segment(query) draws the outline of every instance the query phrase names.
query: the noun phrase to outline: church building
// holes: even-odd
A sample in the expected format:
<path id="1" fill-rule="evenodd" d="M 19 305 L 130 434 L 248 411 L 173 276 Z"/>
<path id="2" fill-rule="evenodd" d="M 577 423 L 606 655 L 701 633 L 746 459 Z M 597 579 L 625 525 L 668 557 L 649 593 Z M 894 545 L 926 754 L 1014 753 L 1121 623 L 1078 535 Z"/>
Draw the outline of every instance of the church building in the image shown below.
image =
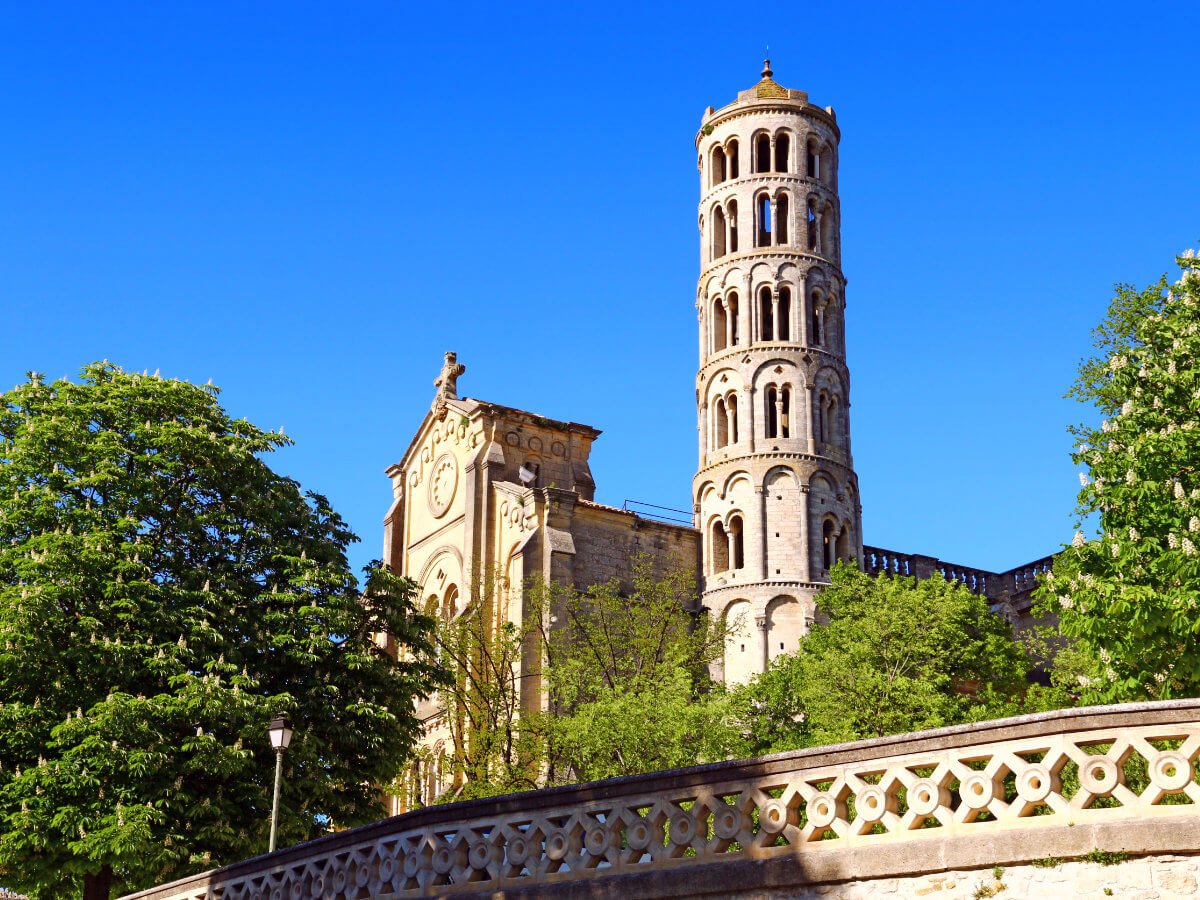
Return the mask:
<path id="1" fill-rule="evenodd" d="M 392 570 L 419 583 L 424 604 L 449 618 L 460 612 L 483 579 L 498 577 L 504 586 L 493 606 L 496 623 L 524 621 L 521 587 L 533 575 L 582 588 L 615 578 L 627 584 L 634 556 L 647 553 L 661 570 L 681 566 L 695 570 L 702 606 L 709 614 L 741 623 L 727 642 L 719 674 L 730 684 L 750 680 L 779 655 L 794 651 L 814 620 L 815 598 L 837 560 L 855 560 L 863 570 L 928 577 L 936 572 L 966 584 L 1019 625 L 1029 621 L 1029 593 L 1049 557 L 1000 574 L 863 545 L 861 503 L 851 450 L 845 323 L 845 278 L 840 268 L 839 129 L 833 108 L 813 105 L 805 92 L 777 84 L 767 62 L 759 81 L 723 108 L 705 110 L 697 136 L 701 262 L 696 295 L 699 353 L 696 393 L 699 451 L 690 527 L 596 503 L 588 456 L 599 429 L 459 395 L 458 382 L 466 368 L 447 352 L 432 405 L 400 461 L 388 469 L 394 499 L 385 519 L 384 561 Z M 523 708 L 536 709 L 544 700 L 536 661 L 525 661 L 520 674 Z"/>

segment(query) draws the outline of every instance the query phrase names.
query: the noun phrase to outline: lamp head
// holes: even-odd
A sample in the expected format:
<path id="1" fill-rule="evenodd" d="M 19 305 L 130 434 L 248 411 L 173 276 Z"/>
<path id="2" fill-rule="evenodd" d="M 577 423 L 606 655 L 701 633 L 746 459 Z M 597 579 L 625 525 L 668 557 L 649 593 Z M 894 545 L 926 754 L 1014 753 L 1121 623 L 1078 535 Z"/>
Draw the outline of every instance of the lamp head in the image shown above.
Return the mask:
<path id="1" fill-rule="evenodd" d="M 276 716 L 269 725 L 268 731 L 272 746 L 277 752 L 287 750 L 294 732 L 292 721 L 282 714 Z"/>

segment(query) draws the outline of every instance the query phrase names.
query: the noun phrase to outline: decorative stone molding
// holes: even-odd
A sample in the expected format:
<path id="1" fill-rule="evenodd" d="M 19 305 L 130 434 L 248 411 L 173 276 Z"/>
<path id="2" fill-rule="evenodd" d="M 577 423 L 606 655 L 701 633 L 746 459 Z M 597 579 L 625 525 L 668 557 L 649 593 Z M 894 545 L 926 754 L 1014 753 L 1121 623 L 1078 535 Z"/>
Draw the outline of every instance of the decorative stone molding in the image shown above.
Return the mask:
<path id="1" fill-rule="evenodd" d="M 325 897 L 341 900 L 371 896 L 699 896 L 771 891 L 856 879 L 901 877 L 960 869 L 1024 864 L 1050 857 L 1075 858 L 1095 849 L 1139 854 L 1200 852 L 1200 826 L 1193 811 L 1200 800 L 1196 771 L 1200 750 L 1200 700 L 1185 700 L 1068 710 L 423 809 L 133 895 L 141 900 L 184 900 Z"/>

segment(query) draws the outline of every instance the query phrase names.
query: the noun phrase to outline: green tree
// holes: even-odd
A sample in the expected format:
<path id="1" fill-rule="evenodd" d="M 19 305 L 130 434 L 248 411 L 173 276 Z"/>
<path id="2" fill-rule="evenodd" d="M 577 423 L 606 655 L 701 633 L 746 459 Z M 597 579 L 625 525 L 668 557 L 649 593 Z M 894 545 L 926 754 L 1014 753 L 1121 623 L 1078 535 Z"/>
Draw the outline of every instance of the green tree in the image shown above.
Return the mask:
<path id="1" fill-rule="evenodd" d="M 549 776 L 556 782 L 591 780 L 675 767 L 727 757 L 736 742 L 726 696 L 709 678 L 708 667 L 723 652 L 724 626 L 698 614 L 694 576 L 680 568 L 656 579 L 649 559 L 634 561 L 631 593 L 622 592 L 616 580 L 581 591 L 555 584 L 534 586 L 540 616 L 550 710 L 544 728 L 549 747 Z"/>
<path id="2" fill-rule="evenodd" d="M 872 577 L 842 563 L 831 572 L 831 585 L 816 598 L 821 619 L 793 653 L 777 658 L 767 671 L 734 694 L 753 754 L 883 736 L 987 718 L 998 708 L 1014 704 L 1025 692 L 1030 660 L 1013 638 L 1010 623 L 990 611 L 985 599 L 969 592 L 965 586 L 939 578 L 919 580 L 885 574 Z"/>
<path id="3" fill-rule="evenodd" d="M 274 764 L 265 729 L 273 715 L 286 713 L 298 730 L 288 754 L 280 820 L 281 842 L 311 838 L 330 825 L 355 825 L 379 816 L 375 785 L 391 778 L 421 731 L 411 706 L 439 677 L 427 636 L 433 623 L 412 608 L 409 583 L 370 567 L 362 591 L 348 568 L 344 549 L 355 538 L 325 500 L 272 471 L 260 457 L 290 441 L 225 414 L 213 388 L 127 373 L 110 364 L 85 366 L 80 383 L 30 378 L 0 398 L 0 881 L 38 897 L 106 897 L 110 889 L 131 890 L 264 851 Z M 384 631 L 412 650 L 399 664 L 374 639 Z"/>
<path id="4" fill-rule="evenodd" d="M 1200 553 L 1200 279 L 1200 261 L 1191 250 L 1177 258 L 1183 276 L 1171 286 L 1165 276 L 1143 291 L 1119 284 L 1104 321 L 1093 332 L 1096 355 L 1080 363 L 1077 379 L 1068 395 L 1093 406 L 1102 418 L 1098 426 L 1080 424 L 1071 429 L 1078 442 L 1072 459 L 1083 468 L 1077 506 L 1080 517 L 1099 522 L 1099 539 L 1088 540 L 1081 530 L 1056 558 L 1039 591 L 1044 608 L 1057 615 L 1062 633 L 1085 659 L 1077 677 L 1086 703 L 1196 696 L 1200 689 Z"/>

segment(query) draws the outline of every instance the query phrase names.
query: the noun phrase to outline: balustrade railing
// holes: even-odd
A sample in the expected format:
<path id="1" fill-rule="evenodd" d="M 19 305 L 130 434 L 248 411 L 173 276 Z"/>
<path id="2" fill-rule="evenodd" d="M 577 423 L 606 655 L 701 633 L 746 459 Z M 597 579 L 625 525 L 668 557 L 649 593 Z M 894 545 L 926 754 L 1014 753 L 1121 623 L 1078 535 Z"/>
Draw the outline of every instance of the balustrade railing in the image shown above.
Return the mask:
<path id="1" fill-rule="evenodd" d="M 1085 852 L 1114 834 L 1131 836 L 1121 848 L 1144 852 L 1156 841 L 1180 851 L 1200 841 L 1192 824 L 1199 799 L 1200 701 L 1186 700 L 1063 711 L 436 807 L 405 814 L 134 895 L 145 900 L 398 897 L 478 894 L 482 896 L 635 894 L 639 896 L 696 896 L 831 879 L 939 871 L 951 860 L 981 858 L 980 866 Z"/>

